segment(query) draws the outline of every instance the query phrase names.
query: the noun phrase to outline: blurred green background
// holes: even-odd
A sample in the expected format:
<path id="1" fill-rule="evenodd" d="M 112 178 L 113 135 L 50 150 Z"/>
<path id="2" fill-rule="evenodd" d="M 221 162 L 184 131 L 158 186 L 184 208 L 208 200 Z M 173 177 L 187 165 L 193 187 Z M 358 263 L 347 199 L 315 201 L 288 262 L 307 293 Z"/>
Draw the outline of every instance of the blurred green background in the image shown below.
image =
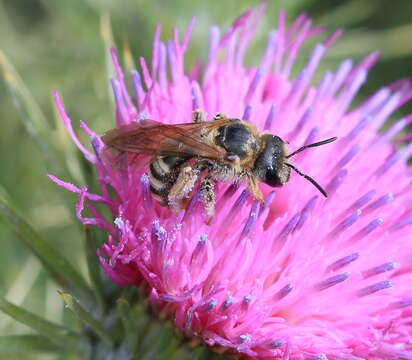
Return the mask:
<path id="1" fill-rule="evenodd" d="M 152 38 L 156 23 L 163 23 L 162 39 L 167 39 L 173 26 L 184 29 L 193 14 L 197 20 L 186 63 L 192 64 L 195 58 L 206 58 L 208 30 L 213 23 L 226 28 L 235 17 L 259 1 L 247 0 L 203 1 L 163 0 L 0 0 L 0 48 L 15 68 L 41 110 L 48 125 L 43 127 L 51 144 L 55 146 L 68 164 L 69 172 L 55 170 L 66 180 L 82 186 L 89 176 L 57 117 L 52 100 L 52 90 L 59 89 L 64 97 L 66 108 L 77 129 L 79 120 L 84 120 L 97 132 L 102 132 L 113 126 L 112 100 L 109 93 L 106 46 L 101 33 L 102 22 L 107 30 L 110 21 L 115 43 L 120 51 L 127 43 L 135 60 L 140 56 L 150 59 Z M 316 25 L 324 25 L 329 33 L 339 26 L 346 29 L 343 36 L 328 54 L 321 69 L 335 69 L 339 61 L 349 57 L 357 60 L 378 49 L 383 57 L 370 74 L 368 82 L 361 92 L 363 96 L 394 80 L 412 75 L 412 0 L 270 0 L 267 13 L 260 27 L 256 44 L 248 56 L 248 64 L 255 64 L 265 41 L 267 32 L 276 26 L 278 9 L 287 8 L 288 24 L 300 12 L 305 11 L 313 18 Z M 68 256 L 72 263 L 86 272 L 81 229 L 74 219 L 75 196 L 54 185 L 45 175 L 50 171 L 36 143 L 26 130 L 22 115 L 16 107 L 2 75 L 0 79 L 0 186 L 2 192 L 6 192 L 20 212 L 58 249 Z M 0 223 L 0 293 L 8 299 L 54 321 L 74 322 L 71 315 L 65 313 L 55 284 L 49 280 L 39 264 L 4 223 Z M 27 333 L 27 329 L 0 313 L 0 334 Z M 311 48 L 306 47 L 299 58 L 303 61 Z M 412 109 L 405 107 L 398 114 L 406 113 Z M 54 358 L 42 354 L 39 358 Z"/>

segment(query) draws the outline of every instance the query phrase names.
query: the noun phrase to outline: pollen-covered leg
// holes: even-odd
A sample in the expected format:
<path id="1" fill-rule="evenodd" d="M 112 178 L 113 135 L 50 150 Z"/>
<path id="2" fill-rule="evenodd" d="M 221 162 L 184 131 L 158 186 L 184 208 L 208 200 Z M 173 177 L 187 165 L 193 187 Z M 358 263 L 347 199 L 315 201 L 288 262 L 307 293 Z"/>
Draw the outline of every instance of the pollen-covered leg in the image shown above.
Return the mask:
<path id="1" fill-rule="evenodd" d="M 195 165 L 194 167 L 188 166 L 181 169 L 180 173 L 176 181 L 170 190 L 168 197 L 168 205 L 173 211 L 178 212 L 185 208 L 185 204 L 190 197 L 190 195 L 197 180 L 200 173 L 200 171 Z"/>
<path id="2" fill-rule="evenodd" d="M 206 122 L 207 120 L 205 113 L 201 110 L 199 109 L 197 109 L 193 111 L 192 120 L 193 123 L 197 123 Z"/>
<path id="3" fill-rule="evenodd" d="M 264 203 L 263 195 L 257 182 L 255 177 L 253 176 L 249 176 L 248 179 L 249 189 L 252 194 L 256 200 L 258 200 L 263 206 L 265 202 Z"/>
<path id="4" fill-rule="evenodd" d="M 208 176 L 202 180 L 200 187 L 201 191 L 201 199 L 205 210 L 206 216 L 211 217 L 214 215 L 216 198 L 214 191 L 214 187 L 215 185 L 213 180 Z"/>

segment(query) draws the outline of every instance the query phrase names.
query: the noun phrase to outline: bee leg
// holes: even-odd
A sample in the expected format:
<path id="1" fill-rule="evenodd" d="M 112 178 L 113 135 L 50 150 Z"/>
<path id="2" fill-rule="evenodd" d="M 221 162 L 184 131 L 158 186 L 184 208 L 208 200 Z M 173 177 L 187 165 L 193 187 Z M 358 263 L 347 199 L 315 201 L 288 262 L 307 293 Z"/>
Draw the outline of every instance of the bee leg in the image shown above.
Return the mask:
<path id="1" fill-rule="evenodd" d="M 185 203 L 190 199 L 190 195 L 199 176 L 200 172 L 199 168 L 195 164 L 193 167 L 189 166 L 182 169 L 181 170 L 176 181 L 171 188 L 168 195 L 168 205 L 173 211 L 178 212 L 185 208 Z"/>
<path id="2" fill-rule="evenodd" d="M 201 182 L 200 186 L 201 194 L 201 200 L 204 206 L 205 212 L 207 217 L 211 217 L 214 215 L 216 198 L 214 191 L 214 186 L 215 186 L 214 182 L 210 176 L 206 176 Z"/>
<path id="3" fill-rule="evenodd" d="M 213 117 L 213 121 L 219 120 L 223 120 L 228 118 L 227 115 L 226 115 L 222 113 L 218 113 Z"/>
<path id="4" fill-rule="evenodd" d="M 197 109 L 193 111 L 192 117 L 192 121 L 193 123 L 197 123 L 206 122 L 207 121 L 205 113 L 201 110 L 199 109 Z"/>
<path id="5" fill-rule="evenodd" d="M 252 194 L 256 200 L 258 200 L 263 206 L 265 202 L 264 203 L 263 195 L 257 182 L 255 177 L 252 175 L 250 176 L 248 176 L 248 181 L 249 189 Z"/>

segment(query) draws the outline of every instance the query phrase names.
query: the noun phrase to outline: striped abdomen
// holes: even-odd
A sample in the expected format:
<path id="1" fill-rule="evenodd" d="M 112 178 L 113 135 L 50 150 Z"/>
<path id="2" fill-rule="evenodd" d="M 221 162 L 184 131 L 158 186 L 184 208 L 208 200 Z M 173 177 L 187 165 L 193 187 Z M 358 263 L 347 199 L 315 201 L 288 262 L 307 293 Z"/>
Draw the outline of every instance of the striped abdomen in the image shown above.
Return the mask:
<path id="1" fill-rule="evenodd" d="M 172 186 L 173 186 L 176 181 L 180 171 L 180 166 L 188 160 L 184 158 L 171 156 L 158 156 L 152 160 L 149 169 L 149 173 L 150 189 L 154 198 L 163 206 L 168 206 L 168 195 Z"/>

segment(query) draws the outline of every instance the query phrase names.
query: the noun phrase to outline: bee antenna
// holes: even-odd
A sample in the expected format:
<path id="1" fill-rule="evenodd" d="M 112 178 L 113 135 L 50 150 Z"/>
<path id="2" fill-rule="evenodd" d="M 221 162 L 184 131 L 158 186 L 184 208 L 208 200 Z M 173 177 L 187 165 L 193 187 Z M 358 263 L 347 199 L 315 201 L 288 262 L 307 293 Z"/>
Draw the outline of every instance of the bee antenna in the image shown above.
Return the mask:
<path id="1" fill-rule="evenodd" d="M 288 158 L 289 158 L 297 154 L 306 149 L 311 147 L 315 147 L 330 143 L 338 139 L 336 138 L 338 137 L 334 137 L 318 142 L 302 146 L 302 147 L 290 154 L 285 157 Z"/>
<path id="2" fill-rule="evenodd" d="M 297 173 L 313 184 L 323 195 L 323 196 L 327 198 L 327 194 L 325 190 L 311 177 L 303 173 L 297 168 L 293 165 L 289 163 L 285 163 L 285 165 L 291 168 Z"/>

